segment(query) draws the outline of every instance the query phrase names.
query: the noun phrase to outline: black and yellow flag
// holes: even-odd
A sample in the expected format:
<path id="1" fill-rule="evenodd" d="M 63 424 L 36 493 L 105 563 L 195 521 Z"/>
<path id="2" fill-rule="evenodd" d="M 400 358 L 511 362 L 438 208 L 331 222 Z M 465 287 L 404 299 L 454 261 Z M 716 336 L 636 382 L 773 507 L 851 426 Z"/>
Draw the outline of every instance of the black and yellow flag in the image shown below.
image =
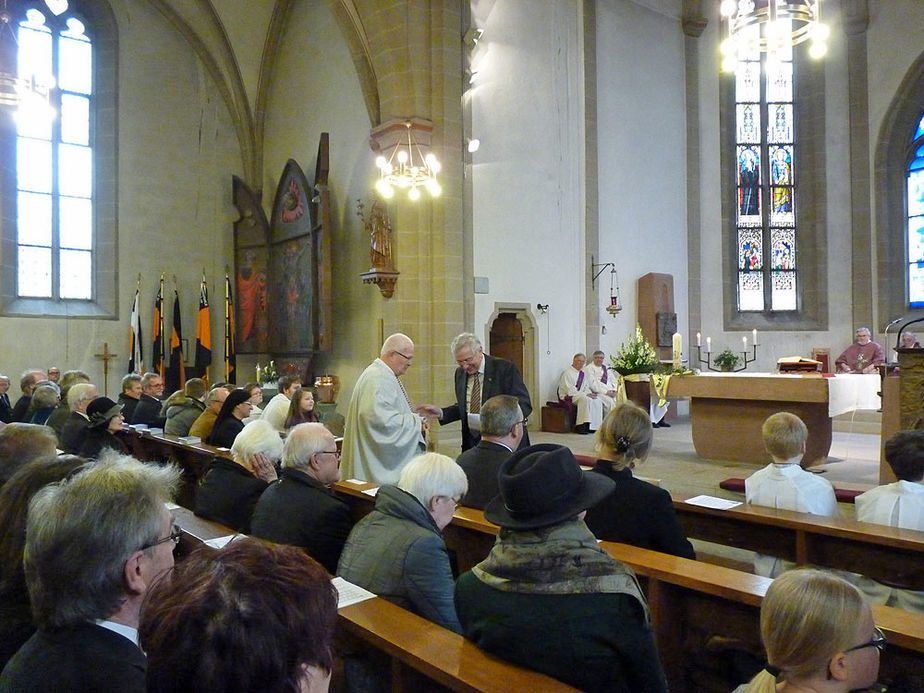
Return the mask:
<path id="1" fill-rule="evenodd" d="M 225 354 L 224 377 L 226 382 L 235 382 L 236 372 L 236 357 L 234 343 L 234 312 L 231 280 L 226 273 L 225 278 Z"/>
<path id="2" fill-rule="evenodd" d="M 212 361 L 210 310 L 207 285 L 204 275 L 200 287 L 199 306 L 197 320 L 196 345 L 196 357 L 195 362 L 196 376 L 202 378 L 208 383 L 209 379 L 208 369 Z"/>
<path id="3" fill-rule="evenodd" d="M 151 366 L 151 371 L 155 372 L 164 377 L 165 373 L 165 347 L 164 324 L 163 309 L 164 277 L 162 273 L 160 280 L 158 292 L 155 299 L 153 319 L 153 352 Z"/>

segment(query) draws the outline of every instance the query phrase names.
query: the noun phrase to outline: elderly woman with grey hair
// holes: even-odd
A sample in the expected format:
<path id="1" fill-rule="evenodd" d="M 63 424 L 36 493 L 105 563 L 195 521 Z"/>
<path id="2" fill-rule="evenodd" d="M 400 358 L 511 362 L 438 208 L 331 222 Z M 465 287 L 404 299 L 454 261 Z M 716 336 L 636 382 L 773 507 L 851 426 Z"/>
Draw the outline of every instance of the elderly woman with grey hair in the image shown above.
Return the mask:
<path id="1" fill-rule="evenodd" d="M 397 486 L 385 485 L 380 487 L 376 497 L 375 509 L 354 527 L 346 543 L 338 565 L 338 575 L 363 587 L 448 629 L 461 632 L 453 601 L 454 584 L 447 550 L 442 537 L 442 530 L 448 525 L 461 498 L 467 490 L 467 480 L 464 471 L 449 457 L 435 453 L 426 453 L 411 460 L 403 470 Z"/>
<path id="2" fill-rule="evenodd" d="M 278 432 L 265 420 L 257 420 L 246 425 L 236 437 L 231 448 L 232 460 L 221 457 L 214 458 L 204 479 L 197 492 L 195 504 L 195 514 L 219 522 L 243 533 L 249 533 L 252 514 L 258 500 L 269 483 L 277 480 L 276 465 L 282 456 L 283 444 Z"/>

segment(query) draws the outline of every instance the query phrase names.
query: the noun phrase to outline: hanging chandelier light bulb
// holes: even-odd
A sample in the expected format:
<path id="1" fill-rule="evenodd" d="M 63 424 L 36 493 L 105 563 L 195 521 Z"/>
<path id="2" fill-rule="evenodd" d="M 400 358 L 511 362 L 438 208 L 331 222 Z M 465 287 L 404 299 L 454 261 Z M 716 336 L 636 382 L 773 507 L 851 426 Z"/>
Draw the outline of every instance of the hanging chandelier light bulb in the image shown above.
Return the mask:
<path id="1" fill-rule="evenodd" d="M 822 57 L 827 52 L 827 41 L 830 31 L 827 26 L 821 23 L 821 0 L 721 0 L 720 12 L 728 28 L 728 35 L 720 46 L 722 70 L 728 72 L 734 71 L 740 58 L 758 51 L 766 53 L 772 59 L 789 48 L 807 41 L 811 42 L 809 53 L 815 59 Z"/>
<path id="2" fill-rule="evenodd" d="M 379 179 L 374 187 L 384 199 L 392 199 L 396 188 L 407 190 L 408 197 L 412 202 L 421 198 L 421 188 L 425 188 L 431 197 L 440 196 L 441 188 L 436 177 L 441 169 L 440 163 L 432 152 L 424 155 L 419 144 L 412 137 L 412 121 L 405 121 L 407 137 L 396 140 L 388 156 L 381 155 L 376 158 L 376 165 L 379 171 Z"/>

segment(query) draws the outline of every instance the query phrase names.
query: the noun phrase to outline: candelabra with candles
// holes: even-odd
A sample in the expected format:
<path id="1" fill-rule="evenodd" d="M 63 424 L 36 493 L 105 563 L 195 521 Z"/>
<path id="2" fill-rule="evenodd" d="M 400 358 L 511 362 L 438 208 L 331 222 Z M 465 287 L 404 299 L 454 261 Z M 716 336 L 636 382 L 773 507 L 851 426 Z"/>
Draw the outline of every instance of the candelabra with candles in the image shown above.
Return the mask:
<path id="1" fill-rule="evenodd" d="M 742 337 L 743 350 L 740 352 L 743 360 L 743 365 L 735 368 L 717 368 L 712 365 L 711 337 L 706 337 L 706 359 L 702 360 L 702 354 L 701 333 L 696 333 L 696 339 L 697 357 L 700 363 L 705 365 L 708 370 L 719 372 L 739 372 L 745 370 L 749 364 L 756 360 L 756 356 L 758 343 L 757 336 L 757 329 L 752 330 L 752 345 L 750 357 L 748 351 L 748 339 L 746 335 Z"/>

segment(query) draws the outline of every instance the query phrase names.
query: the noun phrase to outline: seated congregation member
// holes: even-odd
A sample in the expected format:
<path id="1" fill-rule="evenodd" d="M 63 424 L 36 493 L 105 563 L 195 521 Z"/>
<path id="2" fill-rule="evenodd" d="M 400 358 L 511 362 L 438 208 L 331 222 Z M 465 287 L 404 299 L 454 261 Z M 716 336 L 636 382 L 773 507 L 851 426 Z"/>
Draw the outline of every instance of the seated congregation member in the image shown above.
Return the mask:
<path id="1" fill-rule="evenodd" d="M 293 375 L 284 375 L 277 380 L 278 394 L 274 396 L 264 408 L 262 418 L 269 422 L 276 430 L 281 432 L 285 430 L 285 423 L 289 410 L 292 397 L 297 389 L 301 388 L 301 378 Z"/>
<path id="2" fill-rule="evenodd" d="M 164 432 L 169 435 L 184 436 L 188 435 L 191 426 L 205 409 L 204 399 L 207 391 L 206 383 L 200 378 L 192 378 L 187 380 L 183 389 L 173 393 L 162 405 L 162 413 L 166 418 Z"/>
<path id="3" fill-rule="evenodd" d="M 329 487 L 339 479 L 340 455 L 333 435 L 320 423 L 306 423 L 294 427 L 286 439 L 283 450 L 281 479 L 267 488 L 256 503 L 251 523 L 251 535 L 278 543 L 300 546 L 333 575 L 353 522 L 348 505 L 332 494 Z"/>
<path id="4" fill-rule="evenodd" d="M 620 382 L 621 376 L 615 371 L 611 373 L 605 363 L 605 355 L 602 350 L 593 351 L 591 362 L 586 364 L 583 371 L 592 378 L 591 388 L 603 402 L 604 415 L 618 403 L 624 402 L 626 398 L 624 387 Z"/>
<path id="5" fill-rule="evenodd" d="M 147 655 L 147 693 L 173 693 L 181 691 L 292 693 L 326 693 L 333 665 L 332 648 L 337 615 L 337 593 L 324 569 L 297 548 L 270 544 L 251 539 L 239 539 L 216 551 L 203 545 L 173 569 L 170 579 L 160 581 L 150 592 L 143 607 L 139 629 L 140 643 Z"/>
<path id="6" fill-rule="evenodd" d="M 216 418 L 211 432 L 205 442 L 218 447 L 222 447 L 230 449 L 238 433 L 243 430 L 244 425 L 243 421 L 249 414 L 251 405 L 249 399 L 249 393 L 242 389 L 235 389 L 227 396 Z"/>
<path id="7" fill-rule="evenodd" d="M 318 417 L 315 408 L 315 402 L 313 392 L 308 388 L 297 388 L 293 394 L 288 411 L 284 427 L 287 430 L 301 423 L 307 423 L 318 422 Z"/>
<path id="8" fill-rule="evenodd" d="M 89 421 L 85 437 L 79 453 L 83 457 L 96 460 L 105 449 L 124 454 L 128 452 L 127 447 L 117 435 L 122 429 L 124 419 L 121 413 L 122 406 L 105 397 L 99 397 L 91 402 L 87 409 Z"/>
<path id="9" fill-rule="evenodd" d="M 788 412 L 780 412 L 767 418 L 762 427 L 762 434 L 765 447 L 773 460 L 771 464 L 748 477 L 745 481 L 745 496 L 748 504 L 832 517 L 837 516 L 837 502 L 832 485 L 826 480 L 801 468 L 800 463 L 806 448 L 807 428 L 800 418 Z M 757 554 L 754 564 L 756 574 L 768 577 L 775 577 L 783 571 L 791 568 L 794 564 L 775 557 Z"/>
<path id="10" fill-rule="evenodd" d="M 38 425 L 13 422 L 0 428 L 0 488 L 22 466 L 34 459 L 42 459 L 56 455 L 57 440 L 52 430 L 47 427 Z"/>
<path id="11" fill-rule="evenodd" d="M 61 438 L 63 428 L 67 421 L 70 413 L 73 411 L 68 399 L 71 387 L 77 384 L 90 382 L 89 376 L 85 372 L 78 370 L 68 370 L 62 374 L 59 383 L 61 400 L 58 405 L 46 421 L 45 424 L 53 429 L 58 437 Z"/>
<path id="12" fill-rule="evenodd" d="M 68 389 L 68 400 L 69 412 L 59 434 L 59 447 L 64 453 L 76 454 L 81 450 L 90 420 L 86 410 L 90 404 L 98 395 L 96 386 L 89 383 L 76 383 Z"/>
<path id="13" fill-rule="evenodd" d="M 517 399 L 509 395 L 497 395 L 486 401 L 481 408 L 481 439 L 477 445 L 463 452 L 456 461 L 465 473 L 469 487 L 462 501 L 465 506 L 481 509 L 499 493 L 497 474 L 502 463 L 511 456 L 519 446 L 525 432 L 525 421 Z"/>
<path id="14" fill-rule="evenodd" d="M 886 442 L 884 451 L 886 460 L 899 481 L 871 489 L 855 498 L 856 516 L 858 521 L 916 530 L 924 530 L 924 430 L 900 431 Z M 924 612 L 924 592 L 903 590 L 886 586 L 867 578 L 860 578 L 859 586 L 875 603 L 881 603 L 911 611 Z"/>
<path id="15" fill-rule="evenodd" d="M 123 405 L 123 415 L 127 423 L 131 422 L 134 414 L 135 409 L 140 400 L 142 393 L 142 377 L 135 373 L 130 373 L 123 377 L 121 383 L 121 392 L 118 398 L 118 403 Z"/>
<path id="16" fill-rule="evenodd" d="M 12 419 L 13 411 L 8 392 L 11 384 L 11 380 L 9 376 L 0 374 L 0 423 L 11 423 Z"/>
<path id="17" fill-rule="evenodd" d="M 653 432 L 648 414 L 632 402 L 617 405 L 607 416 L 597 434 L 597 459 L 592 472 L 604 475 L 615 482 L 615 490 L 595 506 L 588 509 L 585 521 L 589 529 L 598 539 L 629 544 L 694 560 L 695 553 L 691 543 L 687 540 L 675 514 L 670 494 L 665 490 L 633 477 L 633 471 L 638 463 L 644 462 L 651 449 Z"/>
<path id="18" fill-rule="evenodd" d="M 205 408 L 191 426 L 187 435 L 193 436 L 197 436 L 204 441 L 210 436 L 216 419 L 230 391 L 228 388 L 221 386 L 216 386 L 207 394 L 205 402 Z"/>
<path id="19" fill-rule="evenodd" d="M 50 366 L 47 370 L 47 377 L 50 382 L 58 383 L 61 377 L 60 369 L 56 366 Z"/>
<path id="20" fill-rule="evenodd" d="M 498 657 L 546 674 L 585 691 L 658 693 L 667 690 L 648 616 L 648 607 L 633 571 L 603 551 L 583 521 L 584 512 L 613 492 L 614 482 L 602 474 L 584 473 L 567 447 L 541 443 L 518 451 L 502 465 L 499 476 L 501 494 L 485 507 L 485 518 L 501 526 L 496 542 L 487 558 L 457 579 L 455 601 L 464 636 Z"/>
<path id="21" fill-rule="evenodd" d="M 263 398 L 262 389 L 259 383 L 253 382 L 248 382 L 242 388 L 250 394 L 251 412 L 244 424 L 262 418 L 263 412 L 259 405 L 263 402 Z"/>
<path id="22" fill-rule="evenodd" d="M 15 653 L 35 632 L 23 567 L 23 553 L 26 530 L 26 519 L 29 502 L 35 493 L 48 484 L 62 480 L 86 463 L 84 459 L 71 455 L 56 456 L 52 453 L 46 457 L 33 460 L 19 469 L 0 492 L 0 671 Z"/>
<path id="23" fill-rule="evenodd" d="M 871 332 L 867 326 L 856 329 L 856 341 L 845 349 L 837 358 L 835 362 L 837 373 L 855 373 L 866 374 L 877 373 L 877 365 L 885 363 L 885 355 L 881 345 L 871 340 Z"/>
<path id="24" fill-rule="evenodd" d="M 45 381 L 40 383 L 35 387 L 31 401 L 26 413 L 26 419 L 28 423 L 44 425 L 48 418 L 57 406 L 60 400 L 60 389 L 58 385 L 49 381 Z"/>
<path id="25" fill-rule="evenodd" d="M 735 693 L 784 693 L 800 691 L 823 691 L 832 693 L 865 690 L 877 681 L 880 653 L 886 647 L 886 639 L 874 623 L 870 607 L 858 589 L 836 575 L 811 568 L 787 571 L 772 582 L 762 603 L 760 615 L 760 630 L 768 664 L 750 682 L 735 689 Z"/>
<path id="26" fill-rule="evenodd" d="M 143 424 L 151 428 L 164 428 L 166 417 L 161 414 L 162 404 L 161 400 L 164 390 L 164 379 L 156 372 L 147 372 L 141 378 L 141 385 L 142 391 L 130 421 L 131 424 Z"/>
<path id="27" fill-rule="evenodd" d="M 20 693 L 78 691 L 137 693 L 145 691 L 145 657 L 137 643 L 138 615 L 145 592 L 174 564 L 173 551 L 180 535 L 167 508 L 180 476 L 176 467 L 144 464 L 129 457 L 116 455 L 90 466 L 65 481 L 42 488 L 31 500 L 27 517 L 24 567 L 36 632 L 9 661 L 0 677 L 0 693 Z"/>
<path id="28" fill-rule="evenodd" d="M 441 532 L 450 522 L 459 500 L 468 489 L 464 472 L 451 458 L 435 453 L 426 453 L 412 459 L 403 469 L 397 486 L 382 485 L 377 493 L 374 510 L 355 525 L 344 548 L 337 571 L 343 578 L 459 634 L 461 629 L 453 601 L 454 586 L 448 553 Z"/>
<path id="29" fill-rule="evenodd" d="M 27 411 L 31 402 L 33 392 L 38 383 L 48 378 L 43 371 L 33 369 L 24 371 L 20 379 L 20 387 L 22 394 L 13 407 L 11 418 L 12 422 L 21 422 L 28 423 L 26 416 Z"/>
<path id="30" fill-rule="evenodd" d="M 913 333 L 905 331 L 901 334 L 900 343 L 900 348 L 922 348 L 916 337 Z"/>
<path id="31" fill-rule="evenodd" d="M 586 360 L 585 354 L 579 353 L 574 355 L 572 363 L 560 376 L 558 387 L 558 396 L 561 401 L 573 403 L 577 407 L 576 420 L 576 432 L 585 434 L 596 431 L 602 422 L 603 414 L 603 402 L 593 390 L 591 384 L 593 379 L 583 371 Z"/>
<path id="32" fill-rule="evenodd" d="M 245 534 L 250 532 L 251 517 L 257 502 L 269 483 L 277 480 L 276 465 L 282 456 L 283 442 L 274 428 L 264 421 L 255 421 L 246 425 L 236 437 L 231 447 L 233 461 L 222 457 L 214 458 L 196 494 L 195 514 L 220 523 Z"/>

